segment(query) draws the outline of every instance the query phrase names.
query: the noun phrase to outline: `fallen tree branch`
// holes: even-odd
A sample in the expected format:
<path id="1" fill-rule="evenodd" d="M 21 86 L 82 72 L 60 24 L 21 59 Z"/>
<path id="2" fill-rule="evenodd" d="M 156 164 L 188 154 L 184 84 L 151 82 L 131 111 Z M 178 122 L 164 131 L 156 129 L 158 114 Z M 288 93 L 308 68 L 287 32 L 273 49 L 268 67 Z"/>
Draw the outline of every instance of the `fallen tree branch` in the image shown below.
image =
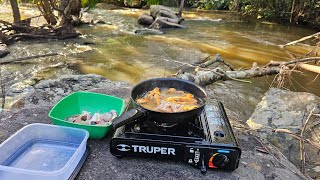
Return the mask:
<path id="1" fill-rule="evenodd" d="M 320 59 L 320 57 L 309 57 L 307 58 L 297 59 L 286 62 L 285 62 L 281 65 L 287 65 L 299 63 L 306 63 L 310 62 L 319 61 Z"/>
<path id="2" fill-rule="evenodd" d="M 304 133 L 308 124 L 309 121 L 312 115 L 314 110 L 315 110 L 315 106 L 310 112 L 305 122 L 300 134 L 301 139 L 300 140 L 300 155 L 301 167 L 301 171 L 304 175 L 305 173 L 305 166 L 306 164 L 305 159 L 306 155 L 305 148 L 305 135 Z"/>
<path id="3" fill-rule="evenodd" d="M 308 179 L 303 175 L 305 174 L 302 174 L 298 172 L 297 172 L 288 166 L 284 164 L 280 158 L 281 157 L 276 157 L 275 153 L 273 153 L 271 149 L 258 137 L 257 136 L 253 136 L 262 146 L 268 153 L 269 154 L 282 166 L 289 170 L 295 174 L 303 179 Z M 286 157 L 278 150 L 277 152 L 284 158 L 286 159 Z"/>
<path id="4" fill-rule="evenodd" d="M 1 20 L 0 19 L 0 24 L 4 24 L 4 25 L 0 30 L 0 41 L 1 41 L 6 44 L 9 44 L 18 40 L 33 39 L 54 39 L 63 40 L 65 39 L 78 37 L 81 33 L 77 33 L 75 29 L 69 24 L 65 24 L 64 26 L 58 27 L 56 28 L 52 26 L 42 26 L 36 27 L 28 25 L 18 24 L 14 24 Z M 15 33 L 7 33 L 10 32 L 12 31 Z"/>
<path id="5" fill-rule="evenodd" d="M 224 61 L 221 56 L 220 54 L 217 54 L 215 57 L 210 60 L 207 61 L 199 65 L 200 67 L 205 68 L 217 62 L 224 62 Z"/>
<path id="6" fill-rule="evenodd" d="M 49 34 L 41 35 L 25 33 L 21 33 L 19 34 L 15 34 L 9 37 L 13 39 L 16 38 L 20 38 L 35 39 L 35 38 L 38 39 L 57 39 L 62 40 L 70 38 L 72 38 L 76 37 L 80 35 L 79 33 L 73 33 L 61 35 L 53 35 Z"/>
<path id="7" fill-rule="evenodd" d="M 288 43 L 283 45 L 278 45 L 282 48 L 283 48 L 287 46 L 288 46 L 301 42 L 309 39 L 320 35 L 320 32 L 317 32 L 317 33 L 307 36 L 306 36 L 302 38 Z"/>
<path id="8" fill-rule="evenodd" d="M 178 17 L 180 17 L 181 19 L 183 10 L 185 0 L 181 0 L 181 3 L 179 8 Z"/>
<path id="9" fill-rule="evenodd" d="M 186 28 L 182 25 L 178 24 L 178 19 L 169 18 L 165 17 L 157 17 L 153 23 L 149 26 L 151 28 L 158 29 L 171 27 Z"/>
<path id="10" fill-rule="evenodd" d="M 20 61 L 33 59 L 37 58 L 46 57 L 59 55 L 61 54 L 55 53 L 50 53 L 48 54 L 38 55 L 25 57 L 13 59 L 3 60 L 0 61 L 0 64 L 6 64 L 15 62 Z"/>
<path id="11" fill-rule="evenodd" d="M 298 64 L 298 67 L 305 70 L 316 73 L 320 74 L 320 66 L 318 66 L 307 64 Z"/>
<path id="12" fill-rule="evenodd" d="M 206 67 L 211 64 L 215 62 L 224 61 L 221 57 L 217 56 L 216 57 L 198 66 L 199 71 L 192 73 L 185 72 L 179 71 L 176 75 L 176 77 L 194 82 L 204 86 L 210 84 L 219 80 L 227 80 L 229 79 L 244 82 L 249 82 L 241 79 L 248 79 L 256 77 L 261 77 L 261 76 L 278 74 L 281 72 L 290 72 L 294 70 L 298 63 L 314 62 L 320 60 L 320 57 L 312 57 L 299 59 L 295 59 L 287 62 L 282 62 L 272 61 L 263 67 L 259 67 L 255 66 L 249 69 L 239 70 L 233 70 L 229 71 L 223 70 L 218 67 L 212 69 L 202 68 L 200 67 Z M 179 63 L 190 66 L 191 64 L 178 62 Z M 198 67 L 193 65 L 192 65 L 192 67 Z"/>
<path id="13" fill-rule="evenodd" d="M 2 100 L 1 104 L 1 108 L 4 109 L 5 107 L 5 100 L 6 102 L 5 95 L 5 85 L 3 81 L 4 81 L 4 78 L 2 74 L 2 66 L 0 66 L 0 80 L 1 94 Z"/>
<path id="14" fill-rule="evenodd" d="M 294 133 L 287 129 L 273 129 L 272 132 L 277 133 L 284 133 L 289 135 L 298 140 L 302 139 L 301 138 L 301 136 Z"/>
<path id="15" fill-rule="evenodd" d="M 274 66 L 284 66 L 293 64 L 302 63 L 306 63 L 318 61 L 320 60 L 320 57 L 307 57 L 309 58 L 294 59 L 286 62 L 284 61 L 271 61 L 263 67 Z"/>
<path id="16" fill-rule="evenodd" d="M 306 139 L 307 142 L 314 147 L 320 150 L 320 144 L 314 142 L 309 139 Z"/>
<path id="17" fill-rule="evenodd" d="M 242 79 L 247 79 L 255 77 L 261 77 L 261 76 L 277 74 L 279 73 L 280 69 L 279 67 L 268 67 L 264 68 L 252 68 L 247 70 L 231 71 L 225 71 L 223 75 L 221 77 L 221 71 L 224 71 L 219 68 L 212 69 L 211 71 L 207 71 L 197 72 L 197 74 L 187 73 L 181 73 L 177 74 L 177 77 L 182 79 L 191 81 L 201 85 L 206 85 L 210 84 L 219 80 L 234 79 L 232 80 L 237 79 L 237 80 Z"/>
<path id="18" fill-rule="evenodd" d="M 299 140 L 299 149 L 301 165 L 301 171 L 304 175 L 305 174 L 306 158 L 305 144 L 306 142 L 308 143 L 315 148 L 319 150 L 320 150 L 320 144 L 317 143 L 305 138 L 305 132 L 307 128 L 309 122 L 312 116 L 314 116 L 313 111 L 315 110 L 315 106 L 310 112 L 307 117 L 305 123 L 304 123 L 302 128 L 300 134 L 296 134 L 287 129 L 274 129 L 273 132 L 278 133 L 283 133 L 287 134 L 296 139 Z"/>
<path id="19" fill-rule="evenodd" d="M 273 132 L 276 133 L 283 133 L 287 134 L 292 137 L 300 141 L 301 137 L 302 138 L 301 136 L 291 132 L 290 130 L 286 129 L 273 129 Z M 310 140 L 311 139 L 306 139 L 305 141 L 315 148 L 320 150 L 320 144 L 317 143 Z"/>

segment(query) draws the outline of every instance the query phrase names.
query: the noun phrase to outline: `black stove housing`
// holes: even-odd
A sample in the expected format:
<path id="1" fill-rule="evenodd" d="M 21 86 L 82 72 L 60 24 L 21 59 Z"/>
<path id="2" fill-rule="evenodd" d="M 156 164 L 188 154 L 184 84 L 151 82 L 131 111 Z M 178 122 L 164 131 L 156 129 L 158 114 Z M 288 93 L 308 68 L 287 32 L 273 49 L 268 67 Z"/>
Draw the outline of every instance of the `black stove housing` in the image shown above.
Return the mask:
<path id="1" fill-rule="evenodd" d="M 110 144 L 110 150 L 113 155 L 117 157 L 133 156 L 138 157 L 167 158 L 172 160 L 183 161 L 201 169 L 202 172 L 206 172 L 207 168 L 214 169 L 220 169 L 233 171 L 237 168 L 240 160 L 241 150 L 235 137 L 231 126 L 221 102 L 215 102 L 217 103 L 207 104 L 200 116 L 191 123 L 179 124 L 159 124 L 149 119 L 140 119 L 119 128 L 115 132 Z"/>

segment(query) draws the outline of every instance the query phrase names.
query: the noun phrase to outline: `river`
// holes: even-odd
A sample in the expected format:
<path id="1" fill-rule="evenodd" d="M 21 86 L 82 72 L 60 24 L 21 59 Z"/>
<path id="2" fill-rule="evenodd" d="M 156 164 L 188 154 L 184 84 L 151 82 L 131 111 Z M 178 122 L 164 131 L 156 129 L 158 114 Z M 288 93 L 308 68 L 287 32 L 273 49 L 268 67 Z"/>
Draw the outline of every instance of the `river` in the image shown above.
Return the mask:
<path id="1" fill-rule="evenodd" d="M 255 23 L 241 22 L 235 14 L 221 11 L 198 11 L 188 10 L 183 13 L 185 20 L 184 25 L 188 28 L 182 29 L 167 29 L 163 35 L 135 35 L 134 30 L 143 28 L 136 23 L 138 15 L 149 11 L 145 10 L 119 8 L 112 8 L 108 5 L 100 4 L 97 8 L 90 11 L 96 19 L 101 19 L 108 24 L 88 25 L 82 25 L 76 29 L 83 34 L 80 38 L 61 41 L 38 41 L 18 42 L 8 47 L 11 53 L 6 59 L 57 52 L 64 55 L 37 59 L 2 66 L 8 88 L 13 89 L 17 92 L 24 88 L 34 84 L 41 80 L 53 78 L 66 74 L 86 74 L 93 73 L 101 75 L 109 79 L 125 81 L 134 84 L 144 79 L 155 77 L 163 77 L 174 73 L 180 68 L 181 64 L 169 62 L 173 60 L 190 63 L 201 60 L 209 56 L 213 56 L 218 53 L 228 62 L 237 68 L 248 68 L 255 62 L 262 66 L 271 60 L 278 61 L 286 61 L 290 59 L 290 54 L 300 57 L 313 48 L 310 44 L 300 44 L 283 49 L 278 46 L 311 34 L 315 33 L 315 30 L 301 27 L 294 27 L 269 23 Z M 252 84 L 233 81 L 218 82 L 207 87 L 214 94 L 218 100 L 225 102 L 227 107 L 233 110 L 243 112 L 243 119 L 248 118 L 264 93 L 270 86 L 274 76 L 252 79 Z M 306 91 L 320 95 L 318 87 L 320 81 L 315 74 L 305 72 L 305 75 L 293 74 L 292 84 L 289 89 L 299 91 Z M 30 17 L 39 14 L 36 8 L 28 7 L 22 7 L 22 18 Z M 0 9 L 0 19 L 11 20 L 10 8 L 3 5 Z M 32 20 L 33 24 L 41 23 L 41 18 Z"/>

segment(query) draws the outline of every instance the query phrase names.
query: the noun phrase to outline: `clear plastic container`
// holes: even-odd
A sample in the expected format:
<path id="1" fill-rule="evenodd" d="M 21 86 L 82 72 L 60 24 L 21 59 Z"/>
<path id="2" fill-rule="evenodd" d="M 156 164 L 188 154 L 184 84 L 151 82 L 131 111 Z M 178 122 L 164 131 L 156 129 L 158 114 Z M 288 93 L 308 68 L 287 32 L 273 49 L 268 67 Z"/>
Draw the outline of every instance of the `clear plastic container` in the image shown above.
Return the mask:
<path id="1" fill-rule="evenodd" d="M 30 124 L 21 129 L 5 141 L 0 146 L 0 180 L 13 180 L 17 179 L 32 180 L 59 180 L 68 179 L 80 161 L 86 150 L 86 145 L 89 134 L 86 130 L 43 124 Z"/>

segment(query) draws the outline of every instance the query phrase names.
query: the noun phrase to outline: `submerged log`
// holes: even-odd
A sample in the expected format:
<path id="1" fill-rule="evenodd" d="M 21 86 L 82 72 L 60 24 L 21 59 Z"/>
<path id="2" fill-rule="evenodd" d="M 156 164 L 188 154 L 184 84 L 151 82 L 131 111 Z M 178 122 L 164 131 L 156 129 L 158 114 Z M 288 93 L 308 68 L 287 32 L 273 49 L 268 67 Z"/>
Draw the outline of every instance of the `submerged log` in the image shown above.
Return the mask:
<path id="1" fill-rule="evenodd" d="M 77 33 L 63 34 L 52 35 L 50 34 L 42 35 L 31 34 L 25 33 L 21 33 L 19 34 L 15 34 L 10 37 L 13 39 L 17 38 L 30 39 L 56 39 L 61 40 L 77 37 L 81 34 Z"/>
<path id="2" fill-rule="evenodd" d="M 174 27 L 179 28 L 183 28 L 185 27 L 181 25 L 176 22 L 176 19 L 172 19 L 164 17 L 159 17 L 148 27 L 155 29 L 170 28 Z"/>
<path id="3" fill-rule="evenodd" d="M 61 54 L 55 53 L 50 53 L 48 54 L 39 55 L 24 57 L 13 59 L 2 60 L 0 61 L 0 65 L 3 64 L 7 64 L 11 63 L 16 62 L 27 60 L 39 58 L 43 57 L 56 56 Z"/>
<path id="4" fill-rule="evenodd" d="M 5 27 L 0 30 L 0 42 L 1 42 L 5 44 L 9 44 L 18 40 L 33 39 L 62 39 L 73 38 L 79 36 L 80 34 L 76 32 L 76 30 L 70 25 L 66 25 L 56 28 L 55 28 L 51 26 L 43 26 L 37 27 L 26 25 L 18 24 L 14 24 L 4 21 L 0 20 L 0 23 L 5 25 Z M 4 33 L 10 31 L 8 32 L 12 31 L 15 33 Z"/>
<path id="5" fill-rule="evenodd" d="M 182 28 L 185 26 L 180 25 L 182 18 L 178 16 L 179 15 L 169 8 L 161 5 L 154 5 L 156 6 L 151 6 L 150 11 L 150 15 L 146 14 L 141 15 L 138 19 L 138 23 L 142 25 L 149 26 L 149 27 L 154 29 L 169 28 Z"/>
<path id="6" fill-rule="evenodd" d="M 162 17 L 166 17 L 175 19 L 179 19 L 177 15 L 176 15 L 174 11 L 167 7 L 160 5 L 154 5 L 156 6 L 151 6 L 150 11 L 150 15 L 155 18 L 160 17 L 158 16 Z"/>

